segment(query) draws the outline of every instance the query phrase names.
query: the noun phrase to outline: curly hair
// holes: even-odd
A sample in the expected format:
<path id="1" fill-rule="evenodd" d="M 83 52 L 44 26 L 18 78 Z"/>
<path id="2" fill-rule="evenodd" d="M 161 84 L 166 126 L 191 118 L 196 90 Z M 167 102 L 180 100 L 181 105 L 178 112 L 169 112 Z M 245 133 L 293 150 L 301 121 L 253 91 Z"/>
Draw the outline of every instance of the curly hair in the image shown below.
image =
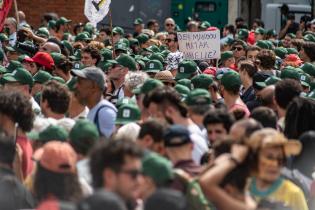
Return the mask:
<path id="1" fill-rule="evenodd" d="M 275 53 L 271 50 L 264 49 L 260 51 L 257 56 L 257 59 L 260 60 L 260 65 L 263 70 L 270 70 L 275 68 L 276 57 Z"/>
<path id="2" fill-rule="evenodd" d="M 83 54 L 84 53 L 90 54 L 92 58 L 92 59 L 96 59 L 97 60 L 95 65 L 99 64 L 98 63 L 101 59 L 100 51 L 96 48 L 95 49 L 94 44 L 92 48 L 92 46 L 88 46 L 84 48 L 83 48 L 81 53 Z"/>
<path id="3" fill-rule="evenodd" d="M 63 85 L 53 80 L 46 83 L 42 91 L 42 101 L 48 100 L 47 101 L 49 106 L 52 111 L 59 114 L 65 114 L 67 111 L 69 106 L 70 100 L 70 96 L 69 91 L 66 86 Z"/>
<path id="4" fill-rule="evenodd" d="M 65 173 L 56 173 L 48 170 L 39 164 L 38 163 L 35 175 L 34 184 L 34 193 L 39 202 L 47 198 L 52 195 L 59 200 L 75 202 L 79 201 L 83 197 L 81 186 L 79 182 L 77 174 Z"/>
<path id="5" fill-rule="evenodd" d="M 16 91 L 0 91 L 0 113 L 9 117 L 14 123 L 18 123 L 19 128 L 21 128 L 23 132 L 27 132 L 29 131 L 33 128 L 33 124 L 35 116 L 33 110 L 32 111 L 32 106 L 27 97 L 21 93 Z"/>

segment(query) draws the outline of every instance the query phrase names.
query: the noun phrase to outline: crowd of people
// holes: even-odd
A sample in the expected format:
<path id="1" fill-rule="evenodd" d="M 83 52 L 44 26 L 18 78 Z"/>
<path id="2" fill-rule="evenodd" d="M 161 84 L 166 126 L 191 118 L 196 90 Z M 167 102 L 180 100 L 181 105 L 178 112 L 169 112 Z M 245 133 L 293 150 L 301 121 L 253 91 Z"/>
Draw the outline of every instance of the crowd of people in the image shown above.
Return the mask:
<path id="1" fill-rule="evenodd" d="M 148 20 L 147 25 L 140 17 L 134 20 L 134 33 L 126 33 L 122 27 L 106 28 L 96 28 L 89 24 L 75 23 L 65 17 L 43 16 L 42 27 L 34 28 L 27 23 L 27 16 L 19 10 L 19 23 L 12 17 L 6 18 L 0 40 L 0 209 L 10 210 L 23 209 L 54 210 L 61 209 L 94 210 L 106 209 L 115 210 L 250 210 L 254 209 L 275 210 L 310 210 L 315 208 L 315 29 L 315 21 L 306 15 L 302 17 L 300 23 L 296 23 L 294 15 L 288 14 L 279 33 L 264 28 L 264 23 L 257 18 L 249 28 L 242 18 L 237 18 L 234 25 L 226 25 L 221 31 L 221 55 L 219 60 L 186 60 L 178 49 L 177 31 L 198 32 L 220 30 L 207 21 L 189 20 L 186 29 L 180 29 L 172 18 L 166 18 L 162 30 L 157 20 Z"/>

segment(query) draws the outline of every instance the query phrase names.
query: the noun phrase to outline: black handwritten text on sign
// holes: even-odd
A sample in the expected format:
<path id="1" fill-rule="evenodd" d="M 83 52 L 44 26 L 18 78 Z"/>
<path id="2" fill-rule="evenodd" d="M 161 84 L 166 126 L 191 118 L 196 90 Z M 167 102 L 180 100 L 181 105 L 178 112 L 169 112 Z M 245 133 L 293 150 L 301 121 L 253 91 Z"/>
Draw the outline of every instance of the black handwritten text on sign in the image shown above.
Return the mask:
<path id="1" fill-rule="evenodd" d="M 219 30 L 215 30 L 217 31 L 194 32 L 181 32 L 177 33 L 179 45 L 179 50 L 184 54 L 184 58 L 186 59 L 195 60 L 200 60 L 213 59 L 220 58 L 220 34 Z"/>

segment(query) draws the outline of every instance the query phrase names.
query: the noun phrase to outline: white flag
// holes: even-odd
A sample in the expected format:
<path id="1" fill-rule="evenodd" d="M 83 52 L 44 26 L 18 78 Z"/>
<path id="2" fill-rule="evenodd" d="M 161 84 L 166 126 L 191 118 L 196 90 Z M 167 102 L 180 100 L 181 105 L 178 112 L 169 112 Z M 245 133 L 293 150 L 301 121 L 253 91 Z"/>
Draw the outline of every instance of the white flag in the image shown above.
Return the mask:
<path id="1" fill-rule="evenodd" d="M 85 15 L 91 23 L 92 25 L 96 27 L 96 24 L 102 20 L 104 19 L 104 18 L 107 14 L 109 10 L 109 5 L 110 7 L 111 0 L 85 0 L 85 6 L 84 13 Z"/>

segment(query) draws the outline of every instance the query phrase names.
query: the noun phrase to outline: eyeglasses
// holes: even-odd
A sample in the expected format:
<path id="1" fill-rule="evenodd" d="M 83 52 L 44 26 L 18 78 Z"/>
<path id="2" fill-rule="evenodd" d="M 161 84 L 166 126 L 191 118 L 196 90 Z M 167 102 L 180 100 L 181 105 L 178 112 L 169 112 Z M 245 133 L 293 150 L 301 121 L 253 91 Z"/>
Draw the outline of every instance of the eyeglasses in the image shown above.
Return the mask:
<path id="1" fill-rule="evenodd" d="M 139 175 L 142 175 L 142 171 L 141 171 L 137 169 L 132 169 L 128 170 L 120 170 L 119 173 L 123 173 L 129 175 L 132 179 L 136 179 Z"/>
<path id="2" fill-rule="evenodd" d="M 244 50 L 244 48 L 240 47 L 234 47 L 230 49 L 233 51 L 237 50 L 238 51 Z"/>
<path id="3" fill-rule="evenodd" d="M 174 24 L 166 23 L 168 24 L 164 24 L 168 27 L 171 26 L 174 26 Z"/>

